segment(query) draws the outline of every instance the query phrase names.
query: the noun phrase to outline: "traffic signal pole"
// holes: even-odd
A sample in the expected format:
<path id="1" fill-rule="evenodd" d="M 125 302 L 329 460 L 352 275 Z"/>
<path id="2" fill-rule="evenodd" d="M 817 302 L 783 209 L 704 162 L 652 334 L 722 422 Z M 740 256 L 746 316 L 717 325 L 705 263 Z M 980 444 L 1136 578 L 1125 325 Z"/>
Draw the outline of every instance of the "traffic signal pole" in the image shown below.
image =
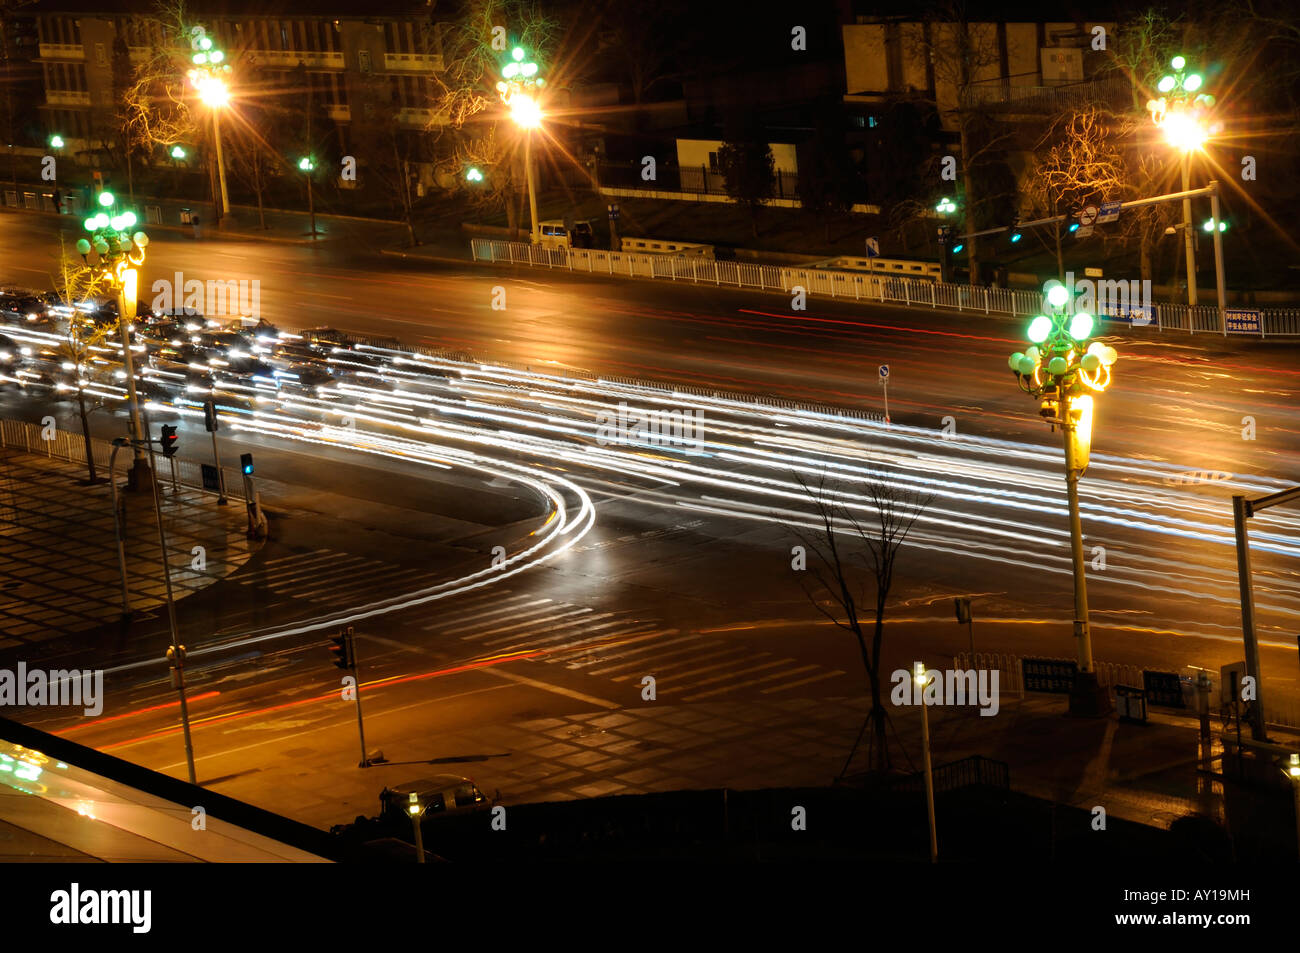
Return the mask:
<path id="1" fill-rule="evenodd" d="M 364 739 L 364 727 L 361 700 L 359 669 L 355 649 L 355 634 L 352 626 L 348 626 L 340 630 L 339 634 L 331 639 L 332 646 L 330 651 L 335 653 L 334 663 L 336 667 L 350 672 L 352 676 L 362 756 L 359 767 L 370 767 Z"/>
<path id="2" fill-rule="evenodd" d="M 183 660 L 184 650 L 180 643 L 170 571 L 169 552 L 166 541 L 157 480 L 152 480 L 152 486 L 163 567 L 167 608 L 171 640 L 171 653 L 177 674 L 177 684 L 184 741 L 190 784 L 197 784 L 196 774 L 183 671 Z M 150 459 L 156 473 L 156 461 L 151 434 L 146 442 Z"/>

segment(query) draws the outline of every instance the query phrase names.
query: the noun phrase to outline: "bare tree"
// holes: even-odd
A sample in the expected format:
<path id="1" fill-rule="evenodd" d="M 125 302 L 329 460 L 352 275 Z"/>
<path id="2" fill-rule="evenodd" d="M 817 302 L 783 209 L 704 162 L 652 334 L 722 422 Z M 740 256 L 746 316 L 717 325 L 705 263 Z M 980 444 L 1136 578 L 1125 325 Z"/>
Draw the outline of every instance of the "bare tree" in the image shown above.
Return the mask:
<path id="1" fill-rule="evenodd" d="M 1106 114 L 1096 106 L 1087 105 L 1062 115 L 1050 126 L 1038 143 L 1033 164 L 1026 179 L 1025 194 L 1035 213 L 1045 216 L 1058 216 L 1082 207 L 1089 202 L 1127 195 L 1132 189 L 1129 171 L 1119 144 L 1127 122 Z M 1062 245 L 1064 223 L 1058 221 L 1053 227 L 1059 279 L 1064 280 Z"/>
<path id="2" fill-rule="evenodd" d="M 814 532 L 794 531 L 816 557 L 816 564 L 809 568 L 817 586 L 804 588 L 814 607 L 838 627 L 854 635 L 866 675 L 871 698 L 870 709 L 840 776 L 846 774 L 865 736 L 868 740 L 868 761 L 874 771 L 891 768 L 886 731 L 889 714 L 883 700 L 881 659 L 886 612 L 899 552 L 931 498 L 879 474 L 862 481 L 860 493 L 848 494 L 829 486 L 824 477 L 814 485 L 798 478 L 812 504 L 816 528 Z"/>

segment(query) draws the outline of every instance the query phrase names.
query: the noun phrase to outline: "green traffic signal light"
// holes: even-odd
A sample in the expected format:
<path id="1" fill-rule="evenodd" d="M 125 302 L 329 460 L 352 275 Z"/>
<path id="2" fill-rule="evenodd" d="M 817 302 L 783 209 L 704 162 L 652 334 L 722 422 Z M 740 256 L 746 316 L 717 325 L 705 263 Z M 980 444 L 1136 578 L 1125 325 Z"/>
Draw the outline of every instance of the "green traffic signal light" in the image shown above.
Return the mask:
<path id="1" fill-rule="evenodd" d="M 1212 233 L 1215 229 L 1213 219 L 1207 219 L 1203 224 L 1203 230 L 1208 233 Z M 1218 231 L 1222 232 L 1226 231 L 1227 225 L 1226 221 L 1220 220 L 1218 223 Z"/>

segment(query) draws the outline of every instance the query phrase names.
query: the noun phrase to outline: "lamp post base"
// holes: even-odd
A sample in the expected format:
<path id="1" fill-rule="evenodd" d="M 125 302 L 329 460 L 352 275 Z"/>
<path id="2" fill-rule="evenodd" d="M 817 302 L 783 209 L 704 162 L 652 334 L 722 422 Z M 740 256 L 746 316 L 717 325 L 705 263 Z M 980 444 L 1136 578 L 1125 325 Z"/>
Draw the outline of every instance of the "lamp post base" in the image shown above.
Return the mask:
<path id="1" fill-rule="evenodd" d="M 134 461 L 132 468 L 128 472 L 128 490 L 132 492 L 152 492 L 153 484 L 153 474 L 147 460 L 141 458 Z"/>
<path id="2" fill-rule="evenodd" d="M 1069 698 L 1069 714 L 1074 717 L 1097 718 L 1109 716 L 1114 711 L 1109 688 L 1100 685 L 1095 672 L 1078 672 L 1075 676 Z"/>

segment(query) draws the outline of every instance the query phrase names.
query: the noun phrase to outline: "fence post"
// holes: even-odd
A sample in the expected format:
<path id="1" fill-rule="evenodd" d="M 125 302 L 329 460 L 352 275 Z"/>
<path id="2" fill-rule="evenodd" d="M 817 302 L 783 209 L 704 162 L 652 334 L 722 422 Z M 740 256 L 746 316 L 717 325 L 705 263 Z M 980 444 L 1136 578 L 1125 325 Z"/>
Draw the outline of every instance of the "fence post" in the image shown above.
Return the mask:
<path id="1" fill-rule="evenodd" d="M 932 310 L 937 308 L 937 299 L 936 284 L 932 282 L 930 284 Z"/>
<path id="2" fill-rule="evenodd" d="M 1016 662 L 1016 669 L 1018 692 L 1019 699 L 1023 701 L 1025 694 L 1025 684 L 1023 672 L 1023 659 L 1017 657 Z"/>

